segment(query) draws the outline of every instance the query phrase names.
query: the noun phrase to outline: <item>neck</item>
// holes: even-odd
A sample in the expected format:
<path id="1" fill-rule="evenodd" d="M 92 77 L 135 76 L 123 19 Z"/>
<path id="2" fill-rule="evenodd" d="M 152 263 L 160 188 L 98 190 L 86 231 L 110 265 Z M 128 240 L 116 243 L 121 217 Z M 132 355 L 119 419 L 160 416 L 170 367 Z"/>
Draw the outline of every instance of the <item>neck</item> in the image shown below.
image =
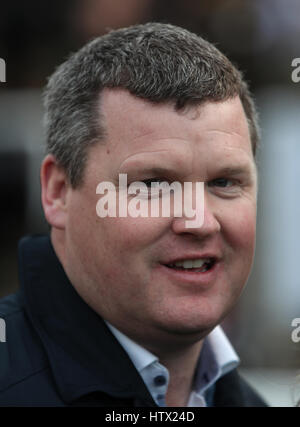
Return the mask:
<path id="1" fill-rule="evenodd" d="M 170 375 L 170 379 L 166 397 L 166 405 L 172 407 L 179 406 L 183 407 L 187 406 L 188 401 L 191 391 L 192 391 L 193 381 L 203 342 L 201 341 L 196 342 L 196 343 L 178 351 L 173 351 L 167 354 L 160 355 L 159 360 L 168 370 Z"/>

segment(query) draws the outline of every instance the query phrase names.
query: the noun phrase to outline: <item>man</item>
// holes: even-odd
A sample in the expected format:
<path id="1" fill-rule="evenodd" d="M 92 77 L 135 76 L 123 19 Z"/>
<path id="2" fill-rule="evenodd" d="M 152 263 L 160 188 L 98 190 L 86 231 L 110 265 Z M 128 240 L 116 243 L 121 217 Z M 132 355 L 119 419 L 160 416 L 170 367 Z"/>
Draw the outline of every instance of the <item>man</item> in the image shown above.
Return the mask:
<path id="1" fill-rule="evenodd" d="M 240 72 L 211 44 L 181 28 L 162 24 L 147 24 L 114 31 L 89 43 L 58 68 L 49 81 L 45 96 L 47 143 L 47 154 L 41 166 L 42 202 L 46 218 L 51 227 L 51 235 L 25 238 L 20 245 L 20 293 L 2 299 L 0 315 L 6 322 L 7 342 L 1 345 L 1 382 L 0 401 L 2 405 L 119 406 L 265 406 L 264 402 L 237 373 L 238 358 L 219 325 L 235 304 L 247 280 L 252 265 L 255 243 L 257 177 L 255 159 L 258 131 L 254 106 Z M 120 194 L 119 176 L 125 176 L 129 185 L 142 182 L 146 190 L 135 194 L 140 204 L 154 195 L 155 185 L 163 183 L 203 183 L 203 222 L 195 227 L 187 227 L 187 214 L 176 215 L 174 206 L 168 216 L 153 216 L 121 215 L 100 215 L 96 206 L 100 199 L 98 185 L 107 181 Z M 128 191 L 125 196 L 128 207 L 134 196 Z M 191 195 L 193 203 L 197 196 L 194 185 Z M 124 201 L 124 197 L 115 201 L 119 208 Z M 161 207 L 164 196 L 157 195 Z"/>

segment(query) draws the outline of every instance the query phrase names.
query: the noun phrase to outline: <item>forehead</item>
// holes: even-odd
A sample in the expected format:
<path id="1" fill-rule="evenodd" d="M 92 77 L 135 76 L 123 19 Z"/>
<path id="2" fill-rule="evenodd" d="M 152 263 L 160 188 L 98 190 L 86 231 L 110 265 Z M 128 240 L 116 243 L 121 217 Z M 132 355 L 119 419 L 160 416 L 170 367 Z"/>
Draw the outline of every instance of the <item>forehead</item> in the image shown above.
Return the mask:
<path id="1" fill-rule="evenodd" d="M 101 98 L 101 110 L 107 124 L 111 131 L 116 131 L 120 128 L 132 137 L 137 136 L 148 131 L 153 131 L 153 118 L 157 124 L 164 124 L 160 131 L 164 129 L 167 131 L 173 128 L 173 124 L 169 126 L 167 122 L 164 122 L 165 118 L 175 118 L 186 132 L 191 124 L 190 122 L 196 119 L 202 118 L 203 122 L 198 120 L 199 125 L 204 124 L 208 127 L 216 125 L 214 117 L 210 117 L 210 112 L 213 108 L 215 113 L 219 111 L 221 113 L 218 118 L 225 127 L 229 115 L 233 122 L 234 120 L 237 131 L 243 131 L 246 120 L 242 105 L 238 97 L 226 101 L 216 102 L 207 102 L 197 106 L 191 106 L 186 108 L 181 111 L 175 111 L 174 102 L 158 103 L 153 103 L 141 98 L 132 95 L 126 90 L 117 88 L 111 89 L 106 88 L 102 91 Z M 133 120 L 136 125 L 132 128 L 124 128 L 124 120 Z M 241 115 L 245 119 L 241 122 Z"/>
<path id="2" fill-rule="evenodd" d="M 229 158 L 234 161 L 245 162 L 253 161 L 251 145 L 248 126 L 242 105 L 238 97 L 222 102 L 207 102 L 199 106 L 188 107 L 180 111 L 176 111 L 172 103 L 157 104 L 135 97 L 125 90 L 121 89 L 105 89 L 101 96 L 101 114 L 107 134 L 105 147 L 110 156 L 106 158 L 107 162 L 121 168 L 128 163 L 134 165 L 150 161 L 152 163 L 164 161 L 174 163 L 174 167 L 180 168 L 184 167 L 189 168 L 197 162 L 201 164 L 216 161 L 216 157 L 224 159 Z"/>

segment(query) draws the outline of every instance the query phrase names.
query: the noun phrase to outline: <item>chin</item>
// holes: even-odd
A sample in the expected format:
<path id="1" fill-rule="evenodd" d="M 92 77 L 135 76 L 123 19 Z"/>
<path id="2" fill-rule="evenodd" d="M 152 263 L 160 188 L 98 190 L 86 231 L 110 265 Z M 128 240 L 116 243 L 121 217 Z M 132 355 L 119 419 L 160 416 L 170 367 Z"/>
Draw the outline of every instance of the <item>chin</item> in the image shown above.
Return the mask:
<path id="1" fill-rule="evenodd" d="M 185 337 L 194 341 L 202 339 L 216 327 L 220 323 L 219 318 L 213 317 L 206 317 L 197 315 L 197 318 L 193 317 L 188 317 L 177 319 L 173 318 L 168 320 L 161 323 L 161 329 L 162 329 L 169 334 L 174 336 Z"/>

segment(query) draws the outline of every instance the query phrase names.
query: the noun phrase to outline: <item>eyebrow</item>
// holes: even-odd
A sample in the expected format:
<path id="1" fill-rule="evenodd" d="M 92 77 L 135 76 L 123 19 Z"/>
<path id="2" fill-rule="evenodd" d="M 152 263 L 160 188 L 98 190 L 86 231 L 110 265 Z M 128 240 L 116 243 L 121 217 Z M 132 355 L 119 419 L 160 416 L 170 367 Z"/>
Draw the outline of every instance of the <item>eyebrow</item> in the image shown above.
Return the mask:
<path id="1" fill-rule="evenodd" d="M 228 166 L 218 170 L 218 174 L 231 175 L 236 175 L 247 174 L 252 172 L 250 165 L 246 164 L 248 165 L 240 166 Z"/>
<path id="2" fill-rule="evenodd" d="M 137 178 L 142 174 L 148 175 L 152 177 L 155 176 L 160 177 L 164 175 L 168 175 L 169 177 L 181 175 L 183 176 L 187 173 L 182 168 L 180 171 L 176 170 L 170 164 L 169 168 L 168 166 L 163 167 L 155 166 L 145 164 L 142 166 L 138 166 L 134 168 L 127 168 L 129 169 L 123 171 L 119 171 L 119 173 L 127 173 L 132 178 Z"/>
<path id="3" fill-rule="evenodd" d="M 141 173 L 148 173 L 160 175 L 166 173 L 174 173 L 174 169 L 171 167 L 160 167 L 148 165 L 144 165 L 141 167 L 134 168 L 131 172 L 130 170 L 129 173 L 136 173 L 137 175 Z M 222 168 L 217 171 L 218 174 L 233 175 L 238 175 L 242 174 L 249 173 L 251 172 L 251 168 L 250 165 L 246 165 L 242 166 L 227 166 Z M 124 173 L 123 170 L 122 172 L 118 172 L 120 173 Z M 175 172 L 178 173 L 178 171 Z"/>

